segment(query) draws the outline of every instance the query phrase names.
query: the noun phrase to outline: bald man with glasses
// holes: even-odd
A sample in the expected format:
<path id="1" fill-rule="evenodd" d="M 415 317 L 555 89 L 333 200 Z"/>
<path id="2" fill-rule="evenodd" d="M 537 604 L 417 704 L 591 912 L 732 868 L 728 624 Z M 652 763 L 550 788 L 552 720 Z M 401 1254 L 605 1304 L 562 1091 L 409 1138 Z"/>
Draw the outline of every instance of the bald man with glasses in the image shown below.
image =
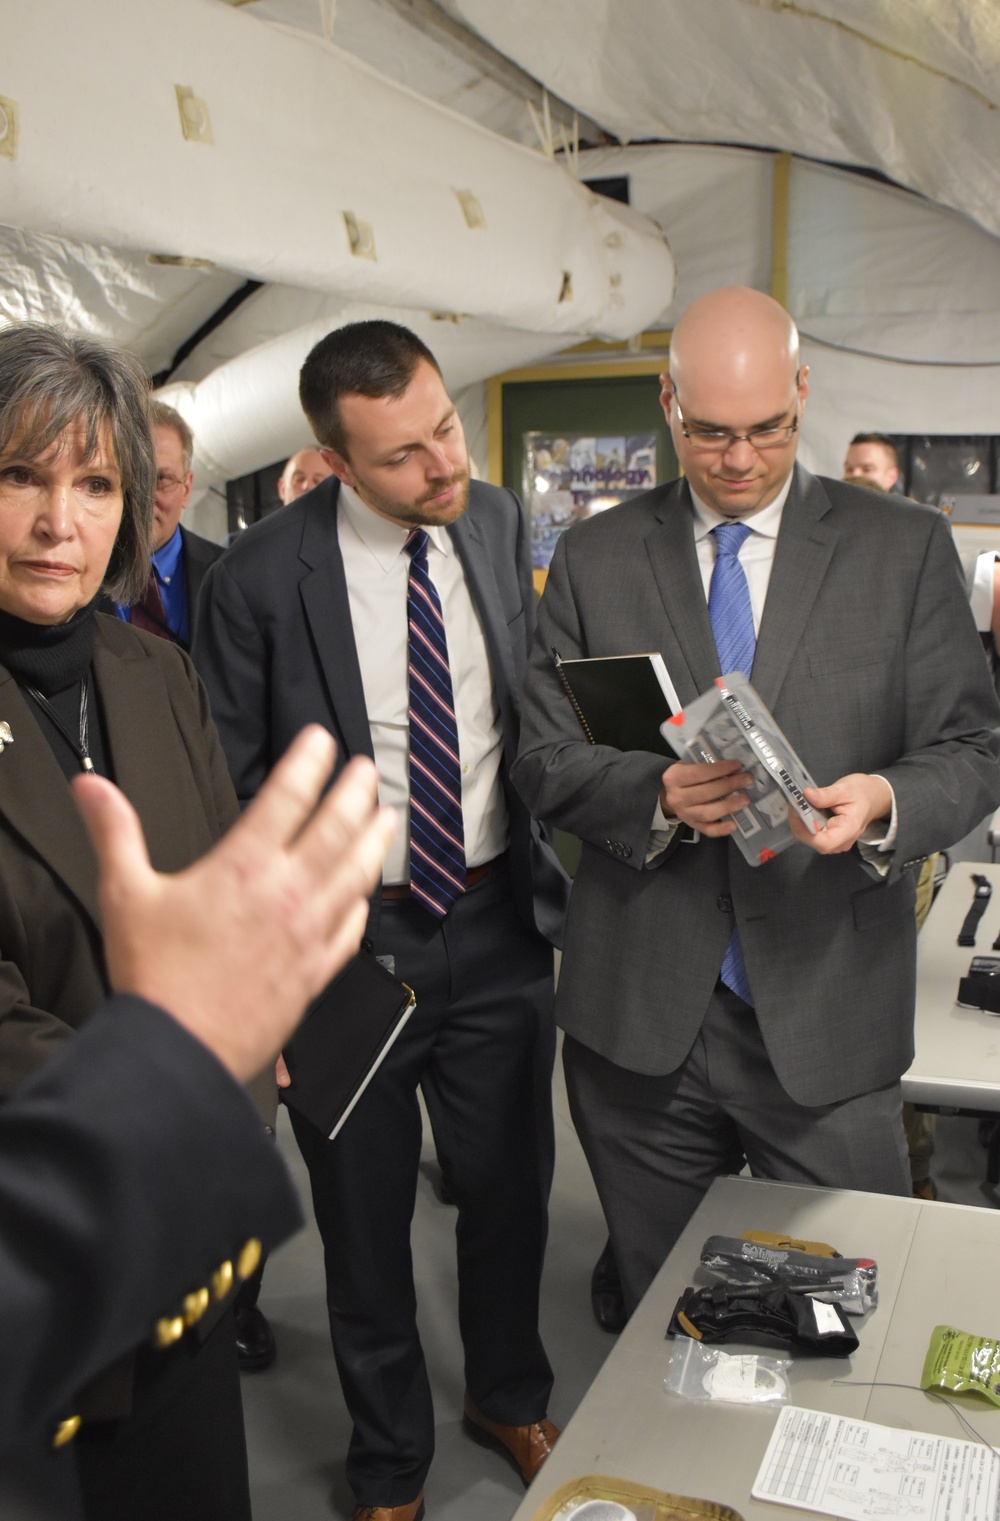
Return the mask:
<path id="1" fill-rule="evenodd" d="M 910 1194 L 898 1080 L 911 1061 L 915 970 L 914 883 L 921 858 L 963 836 L 1000 802 L 1000 720 L 946 521 L 938 512 L 888 498 L 874 513 L 868 491 L 808 474 L 794 459 L 809 387 L 794 325 L 782 307 L 757 291 L 734 286 L 699 299 L 677 323 L 661 397 L 684 477 L 569 529 L 557 547 L 540 610 L 513 779 L 533 815 L 580 836 L 584 846 L 571 900 L 557 1004 L 571 1108 L 607 1217 L 629 1311 L 635 1306 L 713 1178 L 749 1164 L 756 1175 L 789 1182 Z M 820 785 L 808 798 L 830 814 L 824 830 L 753 869 L 730 839 L 748 780 L 733 762 L 664 765 L 662 757 L 587 745 L 552 665 L 553 646 L 567 659 L 660 650 L 685 704 L 727 670 L 744 669 Z"/>

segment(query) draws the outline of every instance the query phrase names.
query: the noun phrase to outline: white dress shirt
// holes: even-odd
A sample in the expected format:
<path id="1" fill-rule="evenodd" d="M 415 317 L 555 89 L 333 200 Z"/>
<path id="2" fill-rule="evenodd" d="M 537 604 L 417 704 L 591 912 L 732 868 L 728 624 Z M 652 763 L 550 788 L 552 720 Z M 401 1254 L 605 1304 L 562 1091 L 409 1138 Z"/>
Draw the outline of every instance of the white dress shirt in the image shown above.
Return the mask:
<path id="1" fill-rule="evenodd" d="M 371 510 L 353 489 L 341 483 L 338 501 L 338 536 L 344 564 L 352 620 L 379 783 L 379 802 L 398 809 L 401 827 L 390 848 L 382 875 L 385 884 L 401 884 L 409 881 L 409 753 L 407 597 L 410 557 L 403 549 L 409 532 Z M 502 853 L 508 845 L 508 817 L 500 775 L 503 741 L 498 707 L 482 628 L 451 538 L 444 527 L 428 527 L 428 571 L 441 600 L 452 679 L 462 773 L 462 802 L 467 867 L 482 865 Z"/>
<path id="2" fill-rule="evenodd" d="M 759 633 L 784 508 L 791 488 L 793 477 L 791 473 L 774 501 L 742 520 L 751 530 L 740 549 L 738 557 L 748 584 L 755 635 Z M 716 560 L 716 541 L 711 534 L 718 525 L 734 521 L 720 514 L 696 495 L 689 483 L 694 510 L 693 522 L 696 551 L 707 603 Z M 897 831 L 896 799 L 890 784 L 892 795 L 892 810 L 888 828 L 882 820 L 870 825 L 858 843 L 864 858 L 884 874 L 890 865 L 884 856 L 894 848 Z M 646 862 L 655 858 L 671 841 L 680 821 L 666 818 L 657 802 L 653 823 L 653 832 L 647 850 Z"/>
<path id="3" fill-rule="evenodd" d="M 981 633 L 991 632 L 993 613 L 994 587 L 994 571 L 997 558 L 995 551 L 982 551 L 977 557 L 972 587 L 970 594 L 970 604 L 976 623 L 977 630 Z"/>

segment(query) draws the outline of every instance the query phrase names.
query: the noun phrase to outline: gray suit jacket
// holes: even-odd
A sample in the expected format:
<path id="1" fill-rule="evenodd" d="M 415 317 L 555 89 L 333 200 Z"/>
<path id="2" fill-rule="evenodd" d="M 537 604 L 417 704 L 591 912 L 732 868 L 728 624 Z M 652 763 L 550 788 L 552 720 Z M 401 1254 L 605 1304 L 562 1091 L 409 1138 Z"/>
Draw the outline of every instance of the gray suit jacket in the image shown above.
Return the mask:
<path id="1" fill-rule="evenodd" d="M 513 779 L 538 817 L 579 835 L 584 846 L 570 907 L 556 1018 L 571 1035 L 624 1068 L 649 1074 L 672 1072 L 689 1052 L 716 982 L 735 912 L 762 1033 L 779 1080 L 797 1102 L 818 1106 L 895 1082 L 911 1061 L 915 957 L 913 862 L 963 836 L 1000 802 L 1000 718 L 946 520 L 938 512 L 888 498 L 874 511 L 869 491 L 810 476 L 799 466 L 782 520 L 752 674 L 753 682 L 821 786 L 855 771 L 880 772 L 894 786 L 899 816 L 898 842 L 887 879 L 876 880 L 856 851 L 825 858 L 799 845 L 753 869 L 729 840 L 676 841 L 648 867 L 644 865 L 663 759 L 586 745 L 553 670 L 552 645 L 566 658 L 661 650 L 682 702 L 689 702 L 721 675 L 695 551 L 689 491 L 682 481 L 657 489 L 569 530 L 556 547 L 523 699 L 522 744 Z"/>
<path id="2" fill-rule="evenodd" d="M 204 584 L 194 658 L 206 686 L 240 803 L 253 798 L 272 766 L 306 722 L 321 723 L 336 737 L 339 766 L 353 755 L 373 753 L 337 527 L 338 479 L 332 477 L 297 501 L 250 528 L 209 571 Z M 569 883 L 545 836 L 509 783 L 509 770 L 517 752 L 520 723 L 520 694 L 534 625 L 535 602 L 522 509 L 514 494 L 473 480 L 467 512 L 449 528 L 483 627 L 504 735 L 502 776 L 510 817 L 510 862 L 514 896 L 523 919 L 553 943 L 560 944 Z M 374 894 L 368 934 L 376 937 L 379 893 Z"/>

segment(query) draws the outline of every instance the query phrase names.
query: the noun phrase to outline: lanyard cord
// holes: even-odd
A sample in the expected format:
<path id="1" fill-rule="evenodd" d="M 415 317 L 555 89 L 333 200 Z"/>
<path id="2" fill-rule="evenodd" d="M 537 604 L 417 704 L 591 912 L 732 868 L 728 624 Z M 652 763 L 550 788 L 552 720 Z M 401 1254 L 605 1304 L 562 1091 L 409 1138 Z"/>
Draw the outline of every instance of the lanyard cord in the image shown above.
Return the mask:
<path id="1" fill-rule="evenodd" d="M 89 677 L 84 677 L 80 684 L 79 729 L 78 737 L 73 735 L 49 700 L 35 687 L 27 686 L 26 690 L 43 711 L 77 755 L 84 773 L 95 771 L 89 751 Z"/>

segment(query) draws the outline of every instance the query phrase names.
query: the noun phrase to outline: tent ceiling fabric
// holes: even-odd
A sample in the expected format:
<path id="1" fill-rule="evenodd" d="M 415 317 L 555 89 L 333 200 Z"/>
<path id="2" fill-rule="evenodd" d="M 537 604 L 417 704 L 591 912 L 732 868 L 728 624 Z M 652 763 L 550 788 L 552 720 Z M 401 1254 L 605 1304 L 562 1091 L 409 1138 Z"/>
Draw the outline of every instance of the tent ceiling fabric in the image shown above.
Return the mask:
<path id="1" fill-rule="evenodd" d="M 307 353 L 328 331 L 350 322 L 387 316 L 408 326 L 426 342 L 438 359 L 446 384 L 453 393 L 497 371 L 533 362 L 552 350 L 552 338 L 495 327 L 472 319 L 457 324 L 433 319 L 425 312 L 350 304 L 336 312 L 328 308 L 321 315 L 262 344 L 247 349 L 212 369 L 197 383 L 170 383 L 158 395 L 183 413 L 195 432 L 198 488 L 221 482 L 261 467 L 292 452 L 310 434 L 298 401 L 298 374 Z M 253 326 L 276 293 L 260 290 L 232 320 Z M 285 307 L 285 321 L 294 309 L 291 303 Z"/>
<path id="2" fill-rule="evenodd" d="M 515 141 L 534 148 L 539 142 L 522 94 L 505 87 L 407 21 L 397 6 L 391 6 L 384 0 L 336 0 L 334 39 L 337 45 L 399 83 Z M 317 36 L 323 36 L 321 9 L 316 0 L 250 0 L 245 9 L 255 17 L 289 24 Z M 540 87 L 532 93 L 535 105 L 539 103 Z"/>
<path id="3" fill-rule="evenodd" d="M 198 259 L 255 278 L 336 293 L 343 299 L 473 315 L 484 321 L 539 332 L 627 337 L 644 327 L 673 292 L 674 264 L 660 230 L 634 212 L 594 196 L 552 159 L 511 142 L 393 83 L 339 48 L 292 28 L 264 22 L 216 0 L 131 0 L 89 0 L 86 27 L 66 28 L 64 0 L 4 1 L 4 92 L 18 102 L 22 122 L 16 160 L 0 160 L 0 193 L 8 221 L 37 232 Z M 111 71 L 116 89 L 96 101 L 91 83 Z M 176 89 L 194 90 L 193 117 L 184 118 Z M 45 37 L 45 68 L 39 68 L 39 37 Z"/>
<path id="4" fill-rule="evenodd" d="M 1000 10 L 989 0 L 806 0 L 800 5 L 774 0 L 609 0 L 552 0 L 540 7 L 528 0 L 447 0 L 447 9 L 622 140 L 671 139 L 750 144 L 876 169 L 898 182 L 969 215 L 992 232 L 1000 231 Z"/>
<path id="5" fill-rule="evenodd" d="M 810 366 L 810 393 L 803 420 L 800 460 L 811 470 L 839 479 L 847 445 L 857 430 L 872 430 L 904 434 L 996 434 L 1000 407 L 1000 366 L 978 369 L 963 367 L 929 370 L 924 367 L 860 357 L 804 341 L 802 347 L 802 361 Z M 997 530 L 986 530 L 991 539 Z"/>
<path id="6" fill-rule="evenodd" d="M 483 376 L 539 359 L 585 335 L 670 325 L 697 294 L 729 282 L 771 287 L 774 156 L 768 149 L 790 149 L 787 263 L 789 303 L 804 333 L 814 381 L 802 444 L 806 462 L 837 474 L 845 439 L 856 426 L 994 431 L 1000 407 L 1000 61 L 998 0 L 656 0 L 556 0 L 529 9 L 523 0 L 436 0 L 469 33 L 473 46 L 448 47 L 448 29 L 426 24 L 435 0 L 337 0 L 333 45 L 324 39 L 318 0 L 92 0 L 84 22 L 68 27 L 63 0 L 0 0 L 0 92 L 20 105 L 18 158 L 0 160 L 0 318 L 45 317 L 131 345 L 155 373 L 249 275 L 267 283 L 198 345 L 176 372 L 174 393 L 201 435 L 200 485 L 263 465 L 303 440 L 295 377 L 307 348 L 323 331 L 360 315 L 390 316 L 416 327 L 439 355 L 452 388 L 473 387 Z M 503 67 L 506 58 L 624 142 L 645 137 L 677 141 L 582 153 L 581 176 L 630 175 L 633 211 L 594 198 L 542 153 L 525 103 L 542 89 Z M 187 84 L 209 105 L 214 147 L 182 139 L 174 84 Z M 374 225 L 377 260 L 351 256 L 342 212 Z M 487 231 L 466 227 L 454 190 L 470 188 L 485 208 Z M 170 268 L 147 263 L 149 251 L 206 257 L 215 268 Z M 829 166 L 829 160 L 879 170 L 922 197 Z M 671 294 L 672 262 L 655 226 L 665 229 L 677 260 L 678 288 Z M 557 301 L 563 272 L 572 266 L 572 302 Z"/>
<path id="7" fill-rule="evenodd" d="M 58 322 L 70 329 L 129 346 L 141 355 L 152 374 L 167 367 L 181 344 L 243 283 L 242 278 L 221 271 L 150 265 L 144 256 L 132 251 L 65 239 L 0 224 L 0 318 L 11 322 L 29 320 Z"/>
<path id="8" fill-rule="evenodd" d="M 1000 362 L 1000 242 L 964 217 L 897 188 L 821 164 L 794 159 L 789 178 L 787 270 L 789 308 L 803 332 L 829 343 L 912 362 Z M 682 144 L 592 150 L 581 155 L 581 172 L 588 177 L 628 175 L 633 205 L 669 228 L 679 271 L 676 297 L 656 323 L 667 329 L 695 298 L 724 284 L 743 283 L 767 290 L 770 282 L 774 155 L 748 150 Z"/>

